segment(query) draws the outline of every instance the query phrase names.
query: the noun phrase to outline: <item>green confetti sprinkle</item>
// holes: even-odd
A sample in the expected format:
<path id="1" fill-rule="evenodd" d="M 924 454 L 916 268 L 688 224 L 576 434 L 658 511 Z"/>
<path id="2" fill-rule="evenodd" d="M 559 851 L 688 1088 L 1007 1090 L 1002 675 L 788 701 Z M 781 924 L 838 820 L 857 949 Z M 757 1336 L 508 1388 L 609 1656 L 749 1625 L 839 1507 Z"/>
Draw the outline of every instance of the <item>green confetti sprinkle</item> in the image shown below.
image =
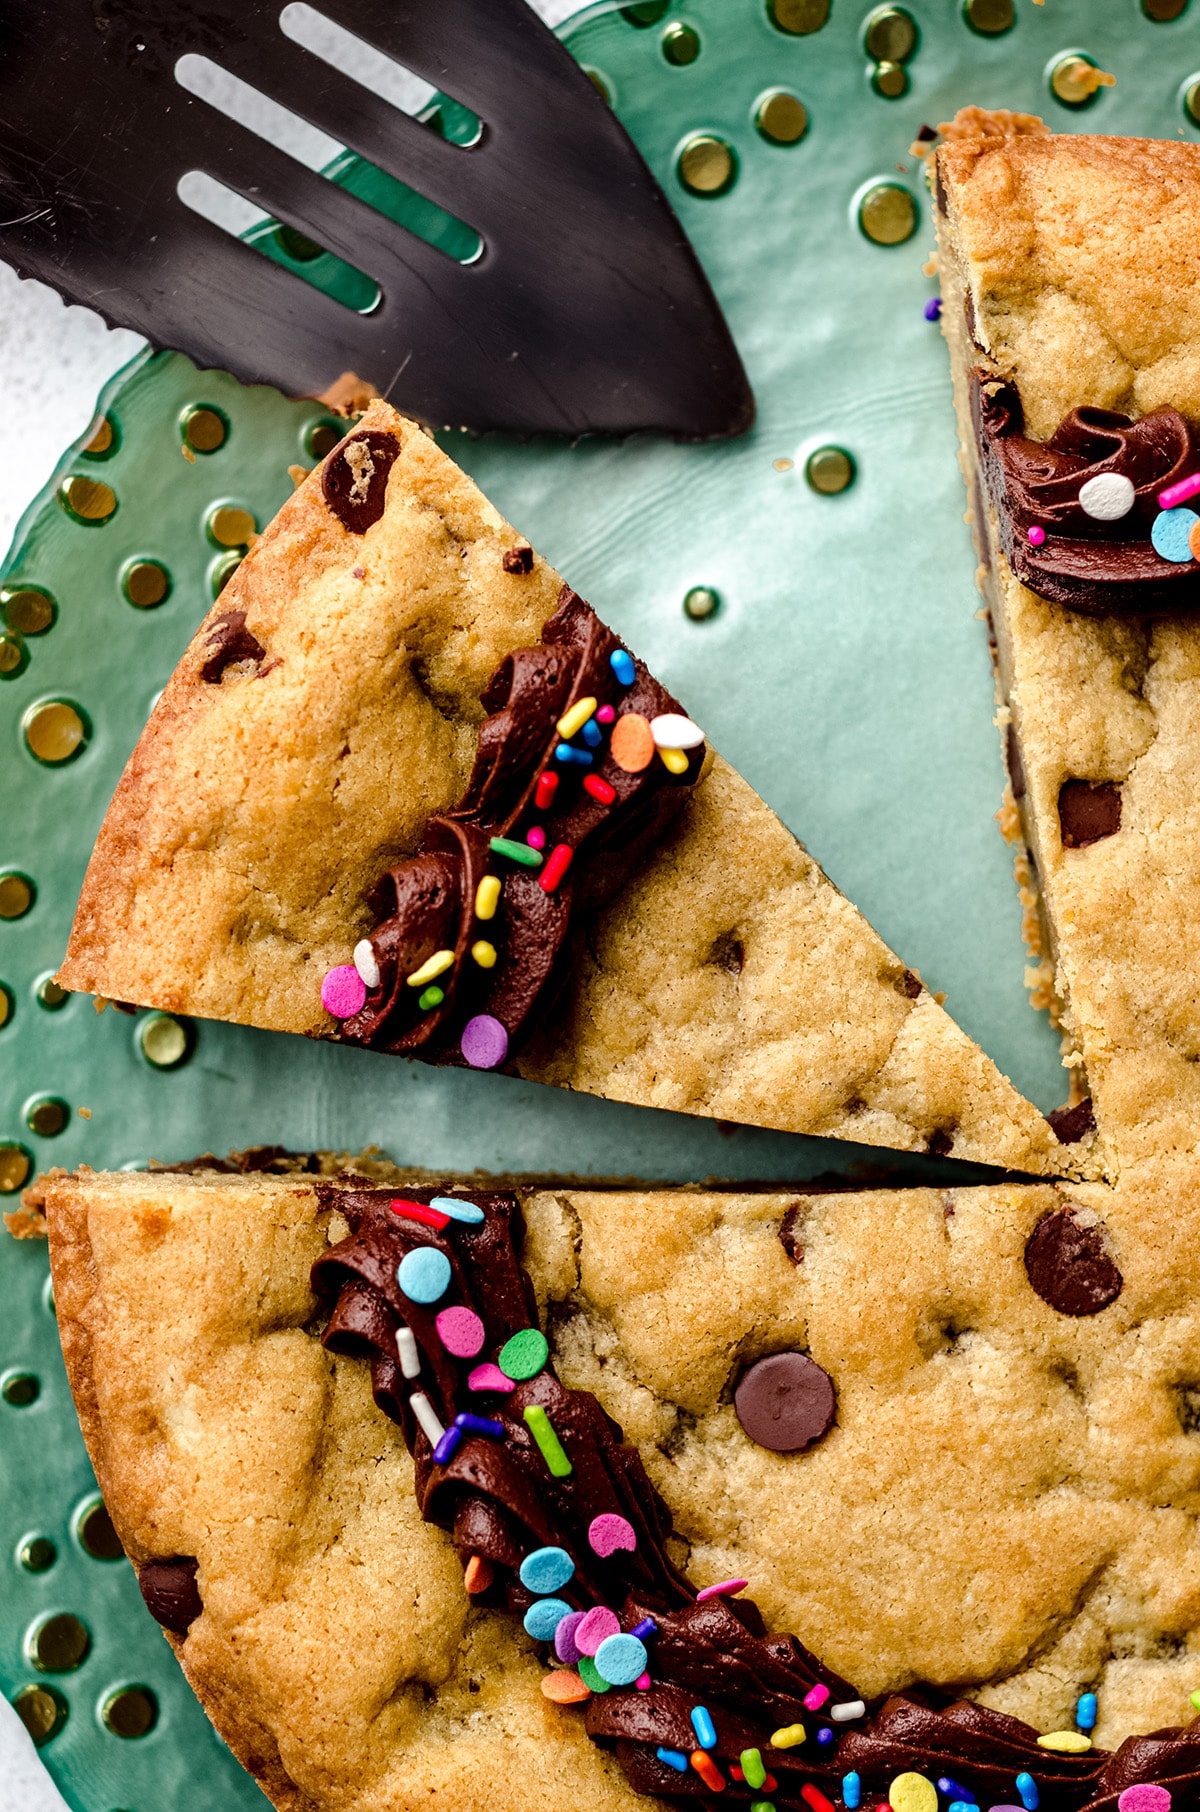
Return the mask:
<path id="1" fill-rule="evenodd" d="M 499 1369 L 513 1381 L 525 1381 L 537 1375 L 545 1367 L 548 1357 L 548 1343 L 540 1330 L 531 1327 L 520 1331 L 509 1339 L 502 1348 L 498 1358 Z"/>

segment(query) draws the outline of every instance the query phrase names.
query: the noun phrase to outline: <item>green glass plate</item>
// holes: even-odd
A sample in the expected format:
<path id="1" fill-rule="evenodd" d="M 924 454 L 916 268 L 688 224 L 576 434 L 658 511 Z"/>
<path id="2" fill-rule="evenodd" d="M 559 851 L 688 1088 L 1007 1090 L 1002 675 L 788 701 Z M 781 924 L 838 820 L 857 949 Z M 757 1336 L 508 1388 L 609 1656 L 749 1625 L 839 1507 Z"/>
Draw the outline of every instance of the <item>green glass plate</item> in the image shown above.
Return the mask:
<path id="1" fill-rule="evenodd" d="M 940 335 L 924 315 L 932 239 L 922 167 L 908 152 L 918 130 L 968 102 L 1041 111 L 1056 128 L 1200 137 L 1184 103 L 1200 68 L 1200 4 L 1158 23 L 1134 0 L 1015 0 L 1015 27 L 992 36 L 971 28 L 958 0 L 911 0 L 904 19 L 871 25 L 882 9 L 836 0 L 822 29 L 789 34 L 772 23 L 763 0 L 595 7 L 564 30 L 567 44 L 603 87 L 672 198 L 724 305 L 760 402 L 757 428 L 735 445 L 686 448 L 648 438 L 576 446 L 445 436 L 451 452 L 660 674 L 882 932 L 1023 1089 L 1046 1108 L 1066 1094 L 1052 1032 L 1028 1007 L 1009 855 L 992 822 L 1003 784 Z M 356 1149 L 374 1142 L 413 1164 L 661 1178 L 805 1176 L 878 1162 L 880 1154 L 635 1110 L 483 1074 L 439 1070 L 241 1028 L 96 1012 L 84 997 L 54 1005 L 38 988 L 60 958 L 95 829 L 144 718 L 237 552 L 238 510 L 262 526 L 290 492 L 289 464 L 311 465 L 324 411 L 165 355 L 142 355 L 100 399 L 112 444 L 73 451 L 24 518 L 0 575 L 11 633 L 0 642 L 0 916 L 30 900 L 23 915 L 0 917 L 0 1186 L 50 1163 L 120 1166 L 261 1142 Z M 263 1802 L 209 1729 L 139 1598 L 128 1567 L 89 1555 L 76 1530 L 95 1493 L 58 1356 L 43 1246 L 0 1242 L 0 1691 L 53 1690 L 34 1705 L 66 1714 L 41 1755 L 77 1812 L 227 1812 Z M 452 224 L 347 160 L 333 174 L 462 256 Z M 80 1618 L 91 1644 L 73 1669 L 42 1674 L 31 1659 L 37 1628 L 55 1615 Z M 1049 72 L 1066 53 L 1084 53 L 1118 80 L 1078 111 L 1052 97 Z M 104 1721 L 114 1694 L 134 1686 L 153 1694 L 157 1719 L 145 1735 L 120 1737 Z M 812 455 L 831 446 L 849 453 L 855 477 L 838 495 L 814 489 L 804 475 Z M 264 229 L 257 241 L 336 290 L 348 277 Z M 184 421 L 202 407 L 221 445 L 184 457 Z M 781 17 L 811 24 L 823 0 L 776 0 Z M 985 23 L 1005 0 L 972 0 Z M 448 107 L 443 130 L 468 130 Z"/>

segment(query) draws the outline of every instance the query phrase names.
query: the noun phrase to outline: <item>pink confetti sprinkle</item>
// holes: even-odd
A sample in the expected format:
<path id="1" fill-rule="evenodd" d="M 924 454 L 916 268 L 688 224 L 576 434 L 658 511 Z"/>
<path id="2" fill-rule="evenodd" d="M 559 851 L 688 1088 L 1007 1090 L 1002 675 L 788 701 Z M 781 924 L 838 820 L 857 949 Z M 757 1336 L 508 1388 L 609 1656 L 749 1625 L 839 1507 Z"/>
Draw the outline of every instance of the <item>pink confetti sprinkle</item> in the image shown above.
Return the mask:
<path id="1" fill-rule="evenodd" d="M 1030 527 L 1027 533 L 1028 541 L 1034 546 L 1040 546 L 1046 541 L 1046 535 L 1045 530 L 1039 526 L 1035 525 Z"/>
<path id="2" fill-rule="evenodd" d="M 360 1011 L 365 1003 L 367 994 L 366 986 L 353 964 L 335 966 L 325 975 L 321 988 L 322 1005 L 334 1017 L 340 1020 L 350 1019 Z"/>
<path id="3" fill-rule="evenodd" d="M 745 1579 L 731 1579 L 703 1589 L 697 1593 L 697 1602 L 702 1602 L 711 1598 L 728 1595 L 735 1595 L 743 1591 L 749 1582 Z"/>
<path id="4" fill-rule="evenodd" d="M 606 1513 L 593 1518 L 588 1531 L 589 1543 L 594 1552 L 603 1558 L 608 1558 L 618 1549 L 634 1551 L 637 1545 L 635 1530 L 627 1519 L 618 1514 Z"/>
<path id="5" fill-rule="evenodd" d="M 515 1387 L 514 1381 L 508 1378 L 495 1364 L 488 1362 L 474 1368 L 468 1376 L 468 1388 L 474 1391 L 494 1391 L 511 1392 Z"/>
<path id="6" fill-rule="evenodd" d="M 813 1711 L 818 1710 L 830 1697 L 829 1689 L 825 1685 L 818 1683 L 805 1695 L 803 1702 L 806 1708 Z"/>
<path id="7" fill-rule="evenodd" d="M 635 1682 L 636 1688 L 641 1691 L 648 1691 L 651 1685 L 651 1678 L 647 1670 L 639 1676 Z"/>
<path id="8" fill-rule="evenodd" d="M 544 849 L 546 842 L 546 831 L 541 825 L 534 825 L 527 834 L 526 840 L 529 846 L 537 850 Z"/>
<path id="9" fill-rule="evenodd" d="M 555 1631 L 554 1640 L 555 1653 L 558 1660 L 568 1666 L 576 1666 L 581 1657 L 581 1652 L 574 1641 L 575 1631 L 588 1613 L 581 1611 L 569 1612 L 561 1619 Z"/>
<path id="10" fill-rule="evenodd" d="M 1118 1797 L 1119 1812 L 1170 1812 L 1173 1797 L 1168 1789 L 1156 1783 L 1139 1783 L 1126 1788 Z"/>
<path id="11" fill-rule="evenodd" d="M 614 721 L 616 715 L 615 708 L 608 703 L 599 707 L 595 715 L 598 723 L 607 725 Z"/>
<path id="12" fill-rule="evenodd" d="M 481 1014 L 469 1019 L 462 1033 L 461 1048 L 463 1058 L 469 1066 L 486 1070 L 494 1069 L 504 1061 L 508 1050 L 508 1036 L 505 1025 L 492 1015 Z"/>
<path id="13" fill-rule="evenodd" d="M 1183 503 L 1200 493 L 1200 473 L 1196 473 L 1163 490 L 1157 497 L 1160 508 L 1169 509 Z M 1133 1808 L 1133 1812 L 1149 1812 L 1151 1802 L 1147 1800 L 1143 1803 L 1139 1800 Z M 1131 1788 L 1126 1791 L 1131 1793 L 1140 1789 Z M 1155 1800 L 1154 1805 L 1158 1806 L 1160 1802 Z"/>
<path id="14" fill-rule="evenodd" d="M 484 1323 L 474 1311 L 461 1306 L 455 1306 L 440 1311 L 436 1316 L 435 1323 L 438 1334 L 447 1351 L 458 1358 L 474 1358 L 482 1349 L 485 1337 Z"/>
<path id="15" fill-rule="evenodd" d="M 606 1606 L 598 1606 L 587 1612 L 573 1631 L 573 1639 L 581 1654 L 594 1657 L 602 1642 L 610 1636 L 620 1634 L 620 1623 L 614 1612 Z"/>

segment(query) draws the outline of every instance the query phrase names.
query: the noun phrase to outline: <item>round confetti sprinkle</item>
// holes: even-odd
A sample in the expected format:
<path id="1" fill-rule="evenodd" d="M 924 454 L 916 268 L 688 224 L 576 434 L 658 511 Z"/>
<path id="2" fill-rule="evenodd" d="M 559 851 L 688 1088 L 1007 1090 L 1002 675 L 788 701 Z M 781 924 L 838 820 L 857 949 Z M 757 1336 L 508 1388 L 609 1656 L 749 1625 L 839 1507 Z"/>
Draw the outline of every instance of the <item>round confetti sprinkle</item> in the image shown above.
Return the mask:
<path id="1" fill-rule="evenodd" d="M 1169 1790 L 1157 1783 L 1139 1783 L 1124 1789 L 1118 1797 L 1118 1812 L 1171 1812 L 1172 1796 Z"/>
<path id="2" fill-rule="evenodd" d="M 480 1014 L 470 1019 L 464 1028 L 461 1041 L 462 1055 L 468 1066 L 485 1070 L 497 1068 L 505 1059 L 508 1051 L 508 1034 L 503 1024 L 492 1015 Z"/>
<path id="3" fill-rule="evenodd" d="M 644 1643 L 629 1634 L 617 1634 L 608 1637 L 599 1645 L 594 1657 L 596 1667 L 601 1676 L 613 1686 L 631 1686 L 646 1669 L 648 1657 Z"/>
<path id="4" fill-rule="evenodd" d="M 597 1606 L 586 1613 L 573 1632 L 573 1639 L 582 1656 L 594 1658 L 602 1643 L 610 1637 L 620 1633 L 619 1620 L 612 1610 L 604 1606 Z"/>
<path id="5" fill-rule="evenodd" d="M 1200 522 L 1197 522 L 1189 532 L 1188 543 L 1192 558 L 1200 561 Z"/>
<path id="6" fill-rule="evenodd" d="M 465 1224 L 476 1225 L 482 1224 L 485 1218 L 483 1209 L 468 1199 L 444 1196 L 436 1196 L 431 1199 L 430 1208 L 446 1215 L 452 1220 Z"/>
<path id="7" fill-rule="evenodd" d="M 1047 1750 L 1058 1753 L 1071 1754 L 1086 1753 L 1091 1747 L 1091 1738 L 1077 1730 L 1059 1730 L 1038 1737 L 1038 1745 Z"/>
<path id="8" fill-rule="evenodd" d="M 548 1356 L 548 1344 L 543 1334 L 537 1328 L 526 1328 L 512 1336 L 503 1346 L 498 1356 L 499 1367 L 506 1378 L 518 1381 L 527 1380 L 537 1375 L 545 1366 Z"/>
<path id="9" fill-rule="evenodd" d="M 532 1552 L 524 1558 L 519 1569 L 520 1582 L 529 1590 L 538 1594 L 549 1594 L 558 1590 L 570 1580 L 575 1570 L 574 1563 L 569 1553 L 561 1547 L 543 1547 Z"/>
<path id="10" fill-rule="evenodd" d="M 367 991 L 365 982 L 353 964 L 335 966 L 326 974 L 321 987 L 321 998 L 323 1006 L 334 1017 L 340 1020 L 350 1019 L 360 1011 L 365 1003 Z"/>
<path id="11" fill-rule="evenodd" d="M 1151 538 L 1154 549 L 1163 559 L 1176 563 L 1189 562 L 1193 557 L 1189 544 L 1189 538 L 1192 528 L 1200 519 L 1194 511 L 1186 508 L 1176 508 L 1169 510 L 1161 511 L 1154 521 L 1151 530 Z"/>
<path id="12" fill-rule="evenodd" d="M 371 940 L 365 937 L 355 946 L 353 954 L 353 965 L 367 990 L 371 990 L 379 986 L 380 978 L 380 971 Z"/>
<path id="13" fill-rule="evenodd" d="M 455 1306 L 441 1311 L 437 1314 L 435 1323 L 439 1337 L 448 1352 L 459 1358 L 474 1358 L 482 1349 L 485 1337 L 484 1323 L 475 1312 L 465 1307 Z"/>
<path id="14" fill-rule="evenodd" d="M 651 763 L 655 750 L 655 742 L 649 721 L 639 713 L 629 711 L 618 718 L 613 727 L 610 745 L 611 758 L 622 771 L 630 773 L 641 772 Z"/>
<path id="15" fill-rule="evenodd" d="M 1132 509 L 1136 494 L 1134 485 L 1127 476 L 1113 472 L 1100 474 L 1084 483 L 1079 492 L 1079 503 L 1085 514 L 1098 521 L 1113 521 L 1121 519 Z"/>
<path id="16" fill-rule="evenodd" d="M 556 1630 L 554 1640 L 556 1657 L 569 1666 L 575 1666 L 580 1660 L 581 1652 L 575 1644 L 574 1633 L 587 1614 L 585 1611 L 572 1611 L 568 1616 L 562 1619 Z"/>
<path id="17" fill-rule="evenodd" d="M 581 1654 L 577 1665 L 580 1677 L 593 1693 L 604 1693 L 611 1689 L 609 1684 L 598 1671 L 592 1658 Z"/>
<path id="18" fill-rule="evenodd" d="M 637 1544 L 635 1532 L 630 1522 L 623 1516 L 612 1513 L 604 1513 L 594 1518 L 589 1526 L 588 1533 L 589 1544 L 594 1552 L 603 1558 L 608 1558 L 617 1550 L 635 1551 Z"/>
<path id="19" fill-rule="evenodd" d="M 1034 546 L 1040 546 L 1044 544 L 1046 539 L 1046 533 L 1044 529 L 1038 525 L 1032 525 L 1027 532 L 1027 537 L 1030 544 Z"/>
<path id="20" fill-rule="evenodd" d="M 549 1642 L 553 1640 L 558 1626 L 562 1619 L 570 1613 L 571 1607 L 561 1600 L 554 1598 L 544 1598 L 530 1605 L 524 1615 L 523 1624 L 526 1631 L 535 1641 Z"/>
<path id="21" fill-rule="evenodd" d="M 449 1285 L 451 1277 L 450 1261 L 444 1253 L 432 1246 L 418 1246 L 404 1256 L 397 1269 L 397 1281 L 402 1292 L 412 1301 L 424 1304 L 432 1303 L 440 1299 Z"/>
<path id="22" fill-rule="evenodd" d="M 495 1391 L 510 1392 L 514 1387 L 514 1382 L 510 1379 L 494 1364 L 486 1363 L 473 1369 L 468 1378 L 468 1387 L 473 1391 Z"/>
<path id="23" fill-rule="evenodd" d="M 891 1782 L 888 1794 L 888 1803 L 895 1812 L 938 1812 L 938 1794 L 933 1782 L 923 1775 L 913 1772 L 903 1772 Z"/>
<path id="24" fill-rule="evenodd" d="M 679 713 L 667 713 L 655 717 L 650 723 L 651 734 L 656 747 L 671 750 L 684 750 L 698 747 L 705 741 L 704 732 L 691 720 Z"/>
<path id="25" fill-rule="evenodd" d="M 582 1702 L 591 1697 L 591 1690 L 578 1674 L 568 1668 L 554 1670 L 545 1676 L 541 1683 L 542 1694 L 552 1703 L 567 1704 Z"/>

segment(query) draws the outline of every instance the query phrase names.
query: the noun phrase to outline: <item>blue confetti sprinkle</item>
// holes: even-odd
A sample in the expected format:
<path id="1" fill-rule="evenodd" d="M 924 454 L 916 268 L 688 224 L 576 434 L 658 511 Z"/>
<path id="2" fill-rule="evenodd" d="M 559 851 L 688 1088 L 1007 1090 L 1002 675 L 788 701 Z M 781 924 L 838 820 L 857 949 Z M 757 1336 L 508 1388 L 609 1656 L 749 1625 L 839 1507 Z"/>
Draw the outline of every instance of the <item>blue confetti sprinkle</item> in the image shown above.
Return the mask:
<path id="1" fill-rule="evenodd" d="M 631 1634 L 613 1634 L 600 1643 L 594 1658 L 594 1664 L 601 1677 L 613 1686 L 630 1686 L 646 1671 L 648 1658 L 645 1645 Z"/>
<path id="2" fill-rule="evenodd" d="M 570 1606 L 560 1599 L 543 1597 L 528 1607 L 523 1619 L 524 1628 L 533 1639 L 546 1642 L 552 1641 L 559 1624 L 566 1615 L 570 1614 Z"/>
<path id="3" fill-rule="evenodd" d="M 1098 1704 L 1097 1695 L 1093 1692 L 1088 1692 L 1081 1695 L 1078 1701 L 1076 1711 L 1076 1725 L 1081 1732 L 1089 1732 L 1095 1727 L 1098 1716 Z"/>
<path id="4" fill-rule="evenodd" d="M 474 1203 L 457 1198 L 443 1197 L 433 1197 L 429 1206 L 446 1214 L 453 1220 L 468 1224 L 478 1224 L 484 1221 L 484 1210 Z"/>
<path id="5" fill-rule="evenodd" d="M 703 1706 L 695 1706 L 691 1712 L 691 1720 L 699 1746 L 707 1751 L 715 1748 L 717 1739 L 714 1725 L 709 1711 Z"/>
<path id="6" fill-rule="evenodd" d="M 1188 540 L 1192 528 L 1200 519 L 1194 511 L 1183 507 L 1160 511 L 1152 524 L 1151 538 L 1155 551 L 1164 559 L 1174 563 L 1186 563 L 1193 559 Z"/>
<path id="7" fill-rule="evenodd" d="M 436 1247 L 419 1246 L 407 1253 L 397 1268 L 397 1279 L 400 1289 L 411 1301 L 427 1304 L 437 1301 L 443 1296 L 450 1283 L 451 1267 L 448 1257 Z"/>
<path id="8" fill-rule="evenodd" d="M 686 1773 L 689 1765 L 689 1757 L 683 1752 L 666 1748 L 659 1746 L 656 1751 L 659 1760 L 679 1773 Z"/>
<path id="9" fill-rule="evenodd" d="M 529 1590 L 538 1594 L 554 1593 L 571 1579 L 576 1568 L 569 1553 L 561 1547 L 548 1546 L 537 1549 L 526 1556 L 520 1564 L 519 1575 L 522 1584 Z"/>
<path id="10" fill-rule="evenodd" d="M 1027 1772 L 1021 1772 L 1016 1778 L 1016 1788 L 1022 1803 L 1027 1812 L 1036 1812 L 1040 1804 L 1040 1795 L 1035 1779 Z"/>
<path id="11" fill-rule="evenodd" d="M 625 687 L 632 685 L 636 675 L 636 670 L 631 656 L 624 649 L 616 649 L 610 656 L 610 666 L 618 682 Z"/>
<path id="12" fill-rule="evenodd" d="M 842 1795 L 844 1804 L 848 1812 L 856 1812 L 861 1804 L 861 1779 L 857 1772 L 852 1771 L 842 1777 Z"/>

